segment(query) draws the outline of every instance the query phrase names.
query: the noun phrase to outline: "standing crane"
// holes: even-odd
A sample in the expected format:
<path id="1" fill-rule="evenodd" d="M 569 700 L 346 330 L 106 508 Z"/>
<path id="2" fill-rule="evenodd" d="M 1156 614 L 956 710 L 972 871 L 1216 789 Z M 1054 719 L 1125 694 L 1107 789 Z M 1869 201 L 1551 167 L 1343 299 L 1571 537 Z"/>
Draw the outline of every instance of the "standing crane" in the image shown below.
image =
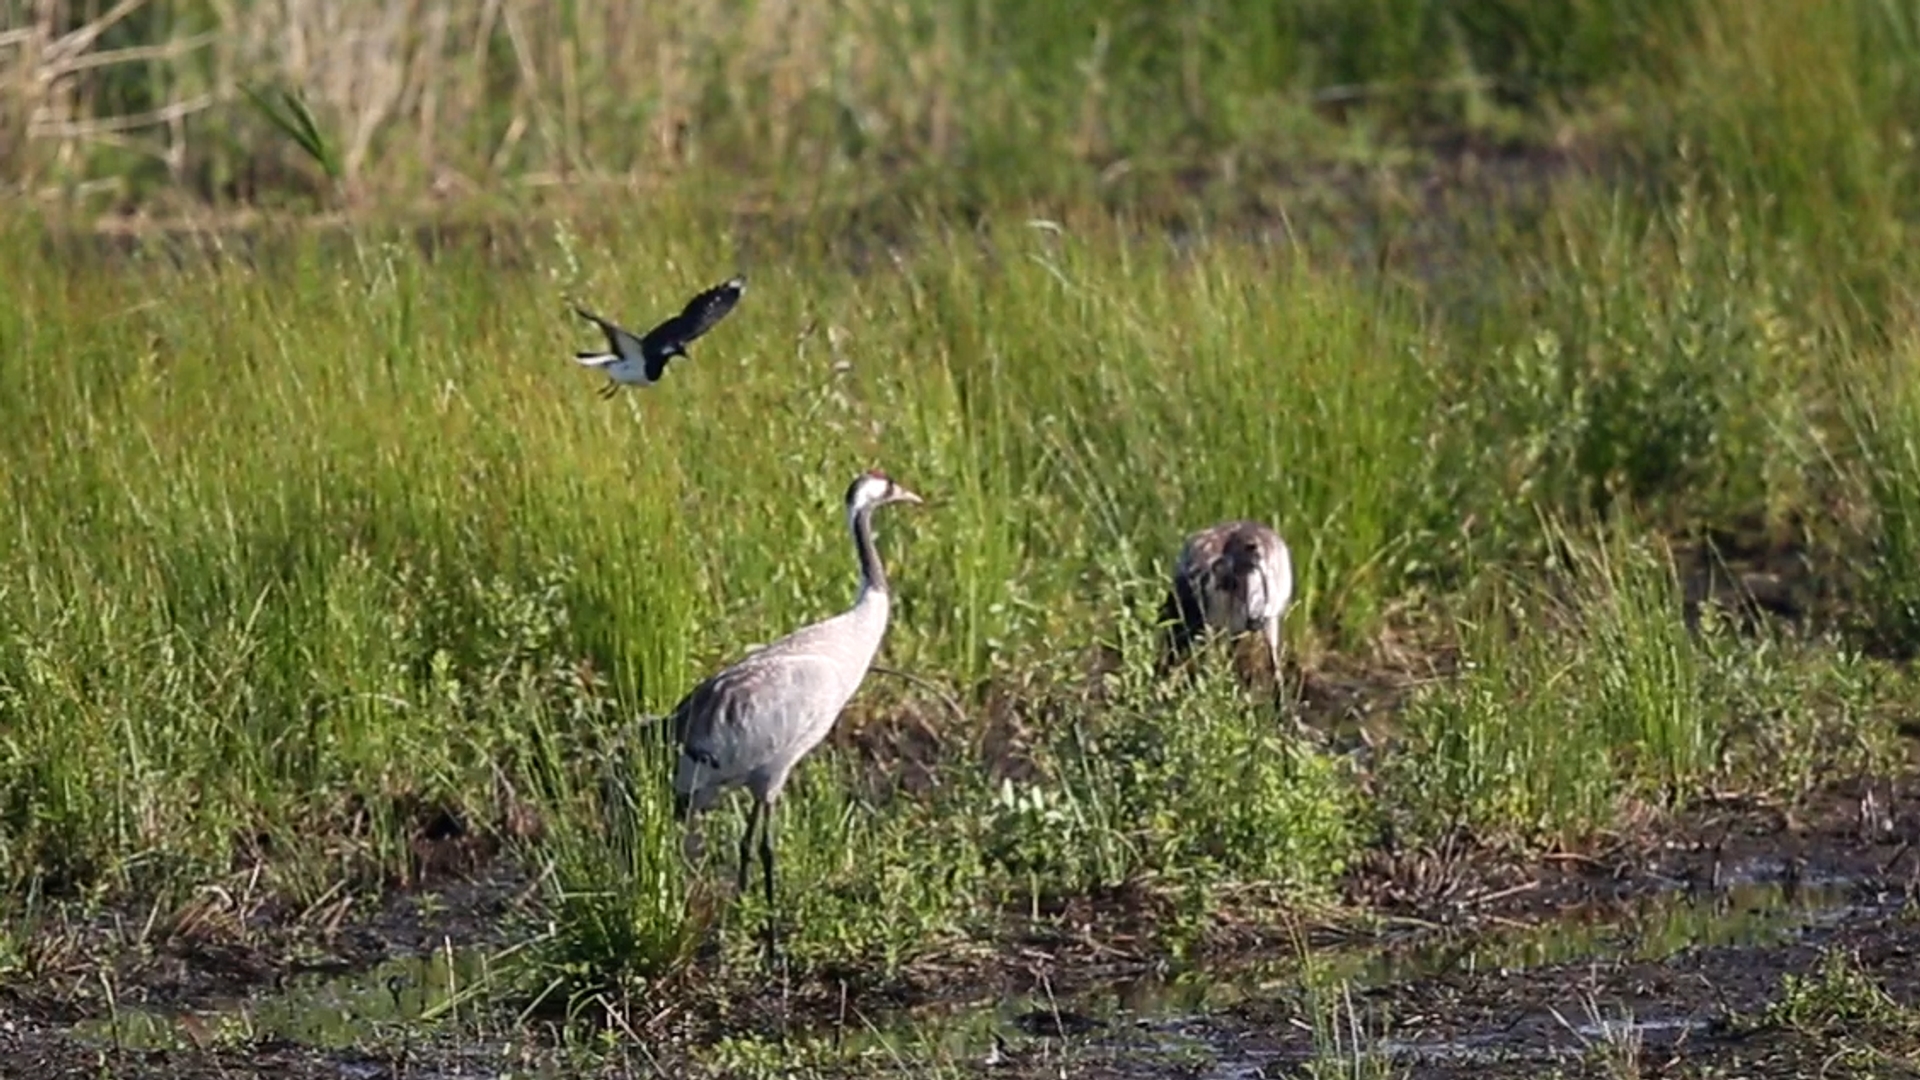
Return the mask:
<path id="1" fill-rule="evenodd" d="M 756 826 L 768 908 L 767 947 L 770 958 L 776 949 L 773 809 L 794 766 L 822 741 L 870 668 L 889 622 L 890 596 L 887 578 L 875 546 L 872 518 L 876 508 L 892 503 L 923 503 L 921 498 L 876 469 L 855 477 L 847 491 L 844 507 L 860 570 L 859 595 L 850 609 L 802 628 L 754 652 L 699 684 L 678 703 L 668 721 L 679 752 L 672 784 L 678 821 L 707 808 L 725 789 L 743 785 L 754 799 L 739 847 L 737 891 L 744 896 L 750 881 L 750 857 Z"/>
<path id="2" fill-rule="evenodd" d="M 1163 669 L 1188 655 L 1198 639 L 1213 631 L 1231 636 L 1258 631 L 1265 638 L 1276 689 L 1280 684 L 1280 623 L 1292 598 L 1293 576 L 1289 549 L 1274 529 L 1258 521 L 1236 520 L 1211 526 L 1188 535 L 1174 566 L 1170 591 L 1158 618 L 1166 626 L 1161 665 Z"/>

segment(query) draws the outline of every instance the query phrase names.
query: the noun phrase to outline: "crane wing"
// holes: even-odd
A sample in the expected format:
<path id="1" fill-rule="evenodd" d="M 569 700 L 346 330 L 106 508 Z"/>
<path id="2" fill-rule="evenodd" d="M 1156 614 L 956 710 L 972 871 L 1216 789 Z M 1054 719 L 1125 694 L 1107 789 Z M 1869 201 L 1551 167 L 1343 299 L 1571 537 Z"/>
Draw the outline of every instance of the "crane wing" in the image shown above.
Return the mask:
<path id="1" fill-rule="evenodd" d="M 745 781 L 752 772 L 795 759 L 808 748 L 805 741 L 823 719 L 830 719 L 844 704 L 841 673 L 829 656 L 808 652 L 771 652 L 763 649 L 697 685 L 676 707 L 671 721 L 681 752 L 674 787 L 682 796 Z"/>

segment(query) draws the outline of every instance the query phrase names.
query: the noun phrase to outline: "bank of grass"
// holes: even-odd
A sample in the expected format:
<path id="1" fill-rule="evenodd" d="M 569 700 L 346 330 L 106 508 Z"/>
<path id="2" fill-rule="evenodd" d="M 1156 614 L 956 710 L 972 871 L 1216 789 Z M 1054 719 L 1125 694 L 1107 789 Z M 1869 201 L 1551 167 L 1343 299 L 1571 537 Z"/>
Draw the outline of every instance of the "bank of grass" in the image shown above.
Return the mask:
<path id="1" fill-rule="evenodd" d="M 1742 631 L 1730 606 L 1708 604 L 1691 616 L 1670 552 L 1612 529 L 1582 537 L 1553 530 L 1559 556 L 1536 581 L 1492 576 L 1459 625 L 1462 675 L 1417 694 L 1403 718 L 1411 745 L 1384 769 L 1389 783 L 1421 792 L 1415 800 L 1394 800 L 1394 810 L 1415 810 L 1398 824 L 1417 837 L 1454 832 L 1574 843 L 1652 808 L 1680 808 L 1713 791 L 1750 791 L 1794 803 L 1839 776 L 1877 775 L 1900 766 L 1901 754 L 1891 726 L 1875 713 L 1883 702 L 1905 700 L 1914 692 L 1904 671 L 1864 657 L 1857 646 L 1828 635 L 1809 640 L 1776 626 Z"/>
<path id="2" fill-rule="evenodd" d="M 1152 3 L 1027 5 L 996 0 L 858 0 L 807 6 L 713 0 L 656 11 L 598 0 L 537 0 L 506 6 L 382 3 L 341 10 L 318 5 L 146 0 L 103 12 L 75 2 L 42 4 L 0 40 L 0 136 L 7 179 L 32 192 L 146 202 L 166 193 L 226 204 L 366 205 L 376 198 L 471 197 L 509 186 L 526 190 L 593 176 L 639 175 L 650 188 L 680 176 L 755 178 L 744 187 L 766 196 L 834 201 L 899 186 L 962 202 L 1040 191 L 1062 194 L 1156 191 L 1181 184 L 1195 159 L 1265 168 L 1312 151 L 1370 154 L 1371 133 L 1466 127 L 1500 136 L 1544 131 L 1555 114 L 1664 59 L 1666 43 L 1684 39 L 1695 5 L 1582 1 L 1267 5 L 1238 0 L 1175 13 Z M 1344 131 L 1329 110 L 1361 116 L 1357 131 Z"/>
<path id="3" fill-rule="evenodd" d="M 1904 247 L 1886 226 L 1914 196 L 1910 149 L 1920 27 L 1906 6 L 1881 0 L 1683 0 L 1580 0 L 1266 4 L 1235 0 L 1174 12 L 1152 3 L 1031 5 L 995 0 L 853 0 L 805 7 L 745 0 L 710 0 L 657 11 L 604 0 L 529 0 L 511 5 L 380 3 L 355 6 L 140 0 L 104 11 L 71 1 L 37 5 L 0 36 L 0 180 L 43 201 L 99 208 L 353 207 L 365 213 L 466 204 L 508 209 L 581 184 L 629 184 L 647 197 L 692 188 L 783 209 L 883 204 L 897 194 L 971 211 L 1012 201 L 1175 207 L 1270 213 L 1301 174 L 1405 164 L 1458 137 L 1481 148 L 1579 147 L 1635 165 L 1656 184 L 1683 155 L 1735 185 L 1782 229 L 1820 240 L 1871 288 L 1875 261 Z"/>
<path id="4" fill-rule="evenodd" d="M 760 250 L 745 303 L 655 390 L 602 402 L 566 354 L 593 333 L 564 310 L 566 295 L 639 323 L 727 271 L 749 238 L 711 229 L 699 208 L 667 201 L 605 233 L 558 228 L 506 261 L 459 243 L 433 256 L 373 233 L 341 243 L 300 235 L 213 259 L 132 259 L 116 269 L 39 261 L 35 227 L 11 230 L 0 425 L 10 520 L 0 539 L 0 867 L 9 895 L 174 898 L 257 861 L 267 887 L 295 901 L 413 881 L 412 839 L 447 809 L 542 873 L 550 909 L 530 986 L 561 1003 L 678 971 L 716 928 L 734 960 L 750 960 L 760 901 L 728 902 L 733 819 L 717 815 L 708 864 L 688 867 L 663 812 L 664 761 L 630 725 L 745 648 L 848 603 L 854 582 L 837 500 L 853 471 L 879 464 L 932 498 L 879 524 L 899 596 L 884 659 L 953 688 L 969 715 L 952 720 L 916 689 L 876 677 L 852 725 L 926 724 L 939 738 L 931 785 L 907 795 L 848 753 L 824 752 L 794 783 L 779 822 L 790 950 L 802 971 L 849 963 L 878 970 L 989 945 L 1015 920 L 1126 884 L 1175 900 L 1167 935 L 1204 934 L 1211 893 L 1229 884 L 1308 904 L 1332 897 L 1345 864 L 1385 820 L 1413 839 L 1458 829 L 1525 842 L 1575 840 L 1645 806 L 1744 785 L 1787 797 L 1889 759 L 1886 710 L 1911 696 L 1905 678 L 1841 640 L 1743 632 L 1690 608 L 1666 545 L 1729 529 L 1879 556 L 1864 609 L 1898 638 L 1912 573 L 1899 548 L 1912 410 L 1903 348 L 1725 188 L 1700 180 L 1666 210 L 1632 206 L 1577 179 L 1561 188 L 1536 249 L 1475 248 L 1492 274 L 1470 321 L 1429 291 L 1352 271 L 1313 230 L 1291 249 L 1215 241 L 1177 247 L 1128 223 L 995 221 L 970 232 L 929 227 L 885 269 L 859 272 L 830 235 Z M 1289 647 L 1310 667 L 1330 652 L 1363 654 L 1389 633 L 1462 648 L 1461 673 L 1417 696 L 1397 737 L 1368 765 L 1293 741 L 1281 716 L 1215 666 L 1185 690 L 1152 681 L 1150 616 L 1166 561 L 1188 527 L 1237 514 L 1273 519 L 1292 540 L 1300 574 Z"/>

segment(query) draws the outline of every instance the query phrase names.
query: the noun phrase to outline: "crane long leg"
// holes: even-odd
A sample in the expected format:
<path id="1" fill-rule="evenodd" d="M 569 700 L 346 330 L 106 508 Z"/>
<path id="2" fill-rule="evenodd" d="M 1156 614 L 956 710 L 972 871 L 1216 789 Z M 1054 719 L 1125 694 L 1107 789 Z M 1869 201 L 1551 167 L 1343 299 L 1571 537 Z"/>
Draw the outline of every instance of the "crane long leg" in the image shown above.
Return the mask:
<path id="1" fill-rule="evenodd" d="M 769 960 L 775 955 L 777 948 L 775 893 L 775 861 L 772 830 L 773 816 L 773 805 L 769 803 L 764 814 L 760 836 L 760 855 L 764 877 L 765 894 L 767 906 L 767 919 L 766 934 Z"/>
<path id="2" fill-rule="evenodd" d="M 749 887 L 752 846 L 756 825 L 760 824 L 764 836 L 764 824 L 762 824 L 762 804 L 755 799 L 751 804 L 746 826 L 741 839 L 738 852 L 739 859 L 737 879 L 737 896 L 744 896 Z"/>
<path id="3" fill-rule="evenodd" d="M 1284 699 L 1284 684 L 1280 656 L 1280 620 L 1276 617 L 1268 620 L 1263 628 L 1268 648 L 1275 694 L 1277 699 Z"/>
<path id="4" fill-rule="evenodd" d="M 773 809 L 770 803 L 764 812 L 761 826 L 759 851 L 764 877 L 765 896 L 768 907 L 772 909 L 775 903 L 774 864 L 775 860 L 772 835 Z"/>

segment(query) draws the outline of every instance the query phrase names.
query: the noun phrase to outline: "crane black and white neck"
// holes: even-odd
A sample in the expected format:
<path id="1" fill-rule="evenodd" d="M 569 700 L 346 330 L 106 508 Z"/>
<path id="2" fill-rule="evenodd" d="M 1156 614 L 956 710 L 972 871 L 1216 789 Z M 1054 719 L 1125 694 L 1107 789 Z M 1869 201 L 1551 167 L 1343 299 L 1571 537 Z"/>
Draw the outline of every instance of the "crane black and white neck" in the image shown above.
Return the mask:
<path id="1" fill-rule="evenodd" d="M 1256 631 L 1264 637 L 1276 687 L 1280 684 L 1280 624 L 1292 599 L 1293 575 L 1289 550 L 1275 529 L 1256 521 L 1238 520 L 1214 525 L 1188 535 L 1174 566 L 1170 591 L 1159 615 L 1166 628 L 1162 659 L 1162 669 L 1190 653 L 1196 641 L 1212 631 L 1232 636 Z"/>
<path id="2" fill-rule="evenodd" d="M 602 370 L 610 379 L 597 394 L 608 399 L 624 384 L 648 388 L 661 379 L 669 362 L 676 357 L 686 358 L 686 347 L 720 322 L 738 303 L 745 291 L 745 277 L 736 276 L 693 297 L 680 312 L 640 336 L 575 304 L 574 309 L 577 315 L 598 325 L 607 339 L 608 352 L 576 352 L 577 363 Z"/>
<path id="3" fill-rule="evenodd" d="M 770 955 L 775 947 L 773 809 L 795 765 L 821 742 L 864 679 L 882 641 L 890 617 L 890 586 L 874 542 L 873 513 L 889 503 L 922 503 L 922 499 L 877 470 L 858 475 L 848 488 L 844 506 L 860 572 L 859 594 L 851 608 L 762 647 L 696 686 L 674 709 L 669 723 L 679 750 L 673 781 L 676 817 L 683 820 L 709 807 L 726 788 L 745 786 L 753 800 L 739 848 L 738 889 L 743 895 L 749 885 L 751 845 L 758 825 L 768 913 L 767 940 Z"/>

